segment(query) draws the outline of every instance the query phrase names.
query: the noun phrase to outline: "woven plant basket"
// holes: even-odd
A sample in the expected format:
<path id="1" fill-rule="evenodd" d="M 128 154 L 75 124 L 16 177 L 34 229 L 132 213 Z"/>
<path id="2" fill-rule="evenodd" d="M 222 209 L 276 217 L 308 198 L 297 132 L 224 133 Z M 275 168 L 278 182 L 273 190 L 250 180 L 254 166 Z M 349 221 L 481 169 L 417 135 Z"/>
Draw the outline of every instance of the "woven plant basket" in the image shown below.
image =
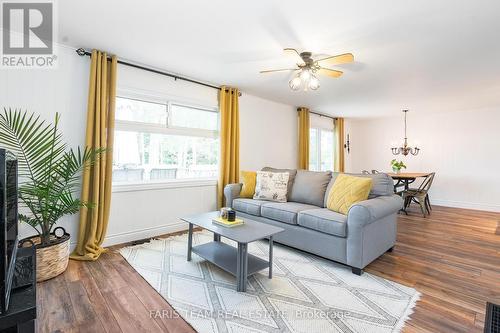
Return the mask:
<path id="1" fill-rule="evenodd" d="M 50 235 L 50 244 L 46 245 L 40 245 L 41 240 L 39 236 L 34 236 L 26 238 L 20 241 L 22 247 L 26 243 L 34 243 L 36 247 L 36 270 L 37 282 L 48 280 L 61 274 L 65 271 L 68 265 L 69 257 L 69 247 L 70 235 L 61 227 L 56 227 Z M 63 234 L 59 236 L 55 233 L 60 229 Z"/>

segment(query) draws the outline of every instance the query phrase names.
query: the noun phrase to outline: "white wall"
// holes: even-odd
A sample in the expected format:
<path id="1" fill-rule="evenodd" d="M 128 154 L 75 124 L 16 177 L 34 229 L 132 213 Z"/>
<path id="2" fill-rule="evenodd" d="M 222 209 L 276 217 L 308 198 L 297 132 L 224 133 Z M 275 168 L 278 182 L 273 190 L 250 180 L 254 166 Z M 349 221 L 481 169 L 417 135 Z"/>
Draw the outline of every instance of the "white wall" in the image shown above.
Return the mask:
<path id="1" fill-rule="evenodd" d="M 168 233 L 187 229 L 186 223 L 180 221 L 178 217 L 209 211 L 216 209 L 216 181 L 202 181 L 197 183 L 183 182 L 174 182 L 170 184 L 164 184 L 155 188 L 148 187 L 143 189 L 131 188 L 114 189 L 113 193 L 108 231 L 104 245 L 106 246 L 155 236 Z"/>
<path id="2" fill-rule="evenodd" d="M 85 134 L 86 112 L 88 84 L 88 74 L 89 58 L 79 58 L 71 48 L 60 47 L 58 54 L 58 67 L 54 69 L 0 69 L 0 108 L 8 107 L 17 108 L 38 114 L 48 122 L 52 122 L 57 111 L 61 115 L 60 128 L 69 146 L 74 147 L 83 143 Z M 60 224 L 76 238 L 78 216 L 65 216 Z M 20 237 L 25 237 L 33 234 L 34 230 L 28 225 L 20 223 Z"/>
<path id="3" fill-rule="evenodd" d="M 409 111 L 408 116 L 408 136 L 410 143 L 416 141 L 421 150 L 418 156 L 393 156 L 390 150 L 391 142 L 400 143 L 403 137 L 403 117 L 402 113 L 396 117 L 392 117 L 364 120 L 347 120 L 346 133 L 350 133 L 351 147 L 351 154 L 346 155 L 346 166 L 348 171 L 355 172 L 374 169 L 386 171 L 390 170 L 390 161 L 394 158 L 402 159 L 408 167 L 406 171 L 436 171 L 436 177 L 430 193 L 432 202 L 439 205 L 494 211 L 500 211 L 500 131 L 498 127 L 500 123 L 500 109 L 482 109 L 477 110 L 445 112 L 437 114 L 421 114 Z"/>
<path id="4" fill-rule="evenodd" d="M 89 68 L 89 57 L 82 58 L 76 55 L 73 49 L 61 46 L 58 56 L 58 68 L 49 70 L 0 70 L 0 107 L 15 107 L 35 112 L 50 122 L 57 111 L 62 115 L 60 128 L 66 141 L 73 147 L 84 144 Z M 204 181 L 194 184 L 179 182 L 151 189 L 133 190 L 127 187 L 113 190 L 110 219 L 105 245 L 109 245 L 144 238 L 185 228 L 187 226 L 178 220 L 178 216 L 215 209 L 216 205 L 216 188 L 215 181 Z M 266 165 L 280 167 L 296 167 L 296 115 L 295 108 L 249 95 L 244 92 L 240 100 L 241 148 L 241 169 L 257 170 Z M 118 92 L 129 91 L 142 92 L 206 106 L 217 106 L 217 90 L 127 67 L 120 66 L 118 73 Z M 76 238 L 78 227 L 78 215 L 63 218 L 62 225 Z M 29 226 L 21 225 L 20 236 L 24 237 L 34 233 Z"/>
<path id="5" fill-rule="evenodd" d="M 298 159 L 297 154 L 297 115 L 296 108 L 292 106 L 274 102 L 264 99 L 243 93 L 239 100 L 240 112 L 240 170 L 260 170 L 262 167 L 269 166 L 280 168 L 296 168 Z"/>

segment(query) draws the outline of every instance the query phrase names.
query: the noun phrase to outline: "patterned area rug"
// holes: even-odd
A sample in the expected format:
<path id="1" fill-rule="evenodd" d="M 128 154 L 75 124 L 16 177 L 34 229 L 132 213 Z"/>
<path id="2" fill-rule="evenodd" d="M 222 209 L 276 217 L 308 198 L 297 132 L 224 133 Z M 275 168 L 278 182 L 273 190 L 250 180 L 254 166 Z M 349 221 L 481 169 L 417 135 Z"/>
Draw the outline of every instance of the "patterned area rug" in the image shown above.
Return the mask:
<path id="1" fill-rule="evenodd" d="M 349 268 L 315 256 L 277 244 L 274 248 L 274 272 L 272 280 L 267 278 L 267 269 L 250 277 L 246 293 L 235 292 L 235 278 L 194 254 L 191 262 L 186 262 L 187 234 L 168 238 L 153 240 L 149 243 L 123 248 L 121 254 L 147 282 L 161 294 L 183 318 L 199 332 L 240 332 L 244 333 L 263 332 L 399 332 L 408 318 L 420 295 L 416 290 L 366 273 L 361 276 L 354 275 Z M 268 248 L 267 240 L 249 244 L 249 253 L 267 260 Z M 193 244 L 200 244 L 212 241 L 212 234 L 207 232 L 194 233 Z M 151 316 L 172 315 L 155 308 Z"/>

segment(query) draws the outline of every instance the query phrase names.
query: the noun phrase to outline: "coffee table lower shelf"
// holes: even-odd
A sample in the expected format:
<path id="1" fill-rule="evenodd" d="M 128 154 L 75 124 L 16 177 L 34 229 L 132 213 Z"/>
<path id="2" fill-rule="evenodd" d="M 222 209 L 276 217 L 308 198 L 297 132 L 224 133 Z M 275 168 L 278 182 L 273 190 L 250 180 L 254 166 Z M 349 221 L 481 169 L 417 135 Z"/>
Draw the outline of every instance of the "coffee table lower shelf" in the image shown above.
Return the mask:
<path id="1" fill-rule="evenodd" d="M 212 263 L 227 272 L 237 277 L 237 267 L 238 249 L 232 246 L 221 242 L 214 241 L 214 242 L 207 243 L 197 246 L 193 246 L 192 251 L 204 259 Z M 247 277 L 261 270 L 269 267 L 269 262 L 253 255 L 249 254 L 248 255 Z"/>
<path id="2" fill-rule="evenodd" d="M 190 225 L 188 231 L 187 261 L 191 261 L 193 252 L 227 272 L 236 277 L 236 290 L 239 292 L 246 292 L 247 277 L 268 267 L 268 277 L 272 279 L 273 239 L 273 235 L 284 231 L 284 229 L 249 219 L 245 219 L 245 223 L 237 228 L 227 228 L 213 223 L 213 218 L 218 218 L 220 213 L 217 211 L 181 218 Z M 269 253 L 268 260 L 266 260 L 248 253 L 248 245 L 253 242 L 265 239 L 269 239 Z M 201 227 L 213 233 L 213 242 L 195 246 L 193 246 L 193 230 L 194 226 Z M 221 242 L 222 238 L 228 239 L 237 243 L 237 247 Z"/>

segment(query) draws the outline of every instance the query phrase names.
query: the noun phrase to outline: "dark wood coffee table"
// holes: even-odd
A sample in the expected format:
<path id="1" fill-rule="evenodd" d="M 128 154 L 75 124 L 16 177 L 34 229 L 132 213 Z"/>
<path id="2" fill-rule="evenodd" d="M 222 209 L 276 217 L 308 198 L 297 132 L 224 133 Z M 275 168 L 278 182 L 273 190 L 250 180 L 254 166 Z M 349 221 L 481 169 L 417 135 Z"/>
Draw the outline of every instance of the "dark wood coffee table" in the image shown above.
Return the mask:
<path id="1" fill-rule="evenodd" d="M 190 261 L 192 252 L 196 254 L 236 277 L 237 281 L 237 291 L 242 292 L 246 291 L 247 277 L 265 268 L 269 268 L 269 278 L 272 278 L 273 240 L 273 235 L 283 231 L 284 229 L 245 218 L 243 219 L 245 223 L 242 225 L 230 228 L 215 224 L 211 221 L 219 216 L 219 212 L 216 211 L 180 218 L 189 224 L 187 260 Z M 259 240 L 269 238 L 269 260 L 267 261 L 248 253 L 248 243 Z M 199 226 L 214 233 L 214 241 L 212 242 L 195 246 L 192 245 L 193 225 Z M 219 241 L 224 237 L 237 242 L 237 248 Z"/>

